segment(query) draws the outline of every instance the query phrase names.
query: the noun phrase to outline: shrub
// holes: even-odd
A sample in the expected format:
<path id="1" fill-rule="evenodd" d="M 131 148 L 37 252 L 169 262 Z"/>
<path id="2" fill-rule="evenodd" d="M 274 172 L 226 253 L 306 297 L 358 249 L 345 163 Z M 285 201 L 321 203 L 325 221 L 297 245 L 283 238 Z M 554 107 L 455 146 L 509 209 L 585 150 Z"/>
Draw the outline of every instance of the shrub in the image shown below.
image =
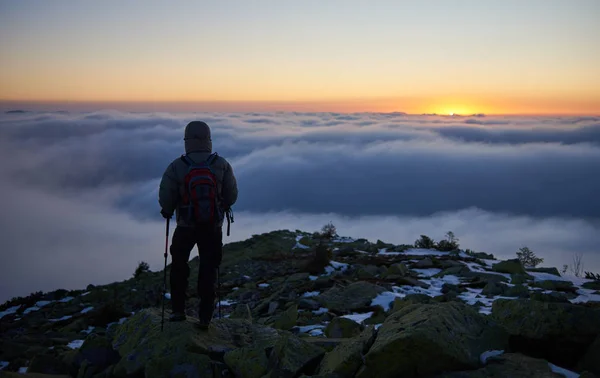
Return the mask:
<path id="1" fill-rule="evenodd" d="M 336 237 L 338 236 L 337 233 L 336 227 L 331 223 L 333 222 L 329 222 L 329 223 L 323 226 L 321 230 L 320 237 L 326 240 L 331 240 Z"/>
<path id="2" fill-rule="evenodd" d="M 585 278 L 588 279 L 594 280 L 596 281 L 600 281 L 600 274 L 595 274 L 591 272 L 585 272 Z"/>
<path id="3" fill-rule="evenodd" d="M 414 244 L 416 249 L 417 248 L 428 249 L 432 249 L 436 247 L 435 241 L 429 237 L 425 235 L 421 235 L 420 237 L 421 238 L 416 240 Z"/>
<path id="4" fill-rule="evenodd" d="M 516 253 L 519 260 L 520 260 L 524 267 L 535 267 L 540 264 L 544 262 L 543 258 L 538 258 L 533 251 L 532 251 L 527 247 L 521 247 L 517 253 Z"/>
<path id="5" fill-rule="evenodd" d="M 146 262 L 142 261 L 140 262 L 139 262 L 138 266 L 135 270 L 134 274 L 134 278 L 138 278 L 143 274 L 149 272 L 150 272 L 149 266 Z"/>

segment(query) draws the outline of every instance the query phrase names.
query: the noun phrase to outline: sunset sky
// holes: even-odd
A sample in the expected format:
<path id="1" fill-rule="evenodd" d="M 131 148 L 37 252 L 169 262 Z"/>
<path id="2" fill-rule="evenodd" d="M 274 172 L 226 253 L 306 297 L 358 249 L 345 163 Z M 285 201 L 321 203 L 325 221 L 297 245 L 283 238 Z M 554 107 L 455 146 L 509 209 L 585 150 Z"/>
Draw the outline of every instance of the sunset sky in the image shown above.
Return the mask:
<path id="1" fill-rule="evenodd" d="M 105 108 L 155 109 L 158 103 L 165 110 L 295 110 L 356 112 L 363 111 L 402 111 L 410 113 L 565 114 L 600 114 L 600 0 L 441 1 L 168 1 L 0 1 L 0 101 L 13 106 L 39 101 L 54 104 L 92 103 Z"/>

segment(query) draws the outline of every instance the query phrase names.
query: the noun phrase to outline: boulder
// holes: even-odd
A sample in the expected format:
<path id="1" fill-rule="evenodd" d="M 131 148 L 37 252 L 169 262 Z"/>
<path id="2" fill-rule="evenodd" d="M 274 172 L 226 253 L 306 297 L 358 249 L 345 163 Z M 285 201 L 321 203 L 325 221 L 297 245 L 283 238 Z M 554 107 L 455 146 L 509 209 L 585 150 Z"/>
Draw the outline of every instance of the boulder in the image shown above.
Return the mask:
<path id="1" fill-rule="evenodd" d="M 268 369 L 270 373 L 270 377 L 292 378 L 304 373 L 311 374 L 318 368 L 319 364 L 325 353 L 324 349 L 290 334 L 284 334 L 277 342 L 274 346 L 269 356 L 268 365 Z"/>
<path id="2" fill-rule="evenodd" d="M 367 279 L 376 277 L 379 273 L 379 270 L 377 266 L 373 265 L 360 265 L 359 267 L 358 265 L 355 273 L 357 278 L 360 279 Z"/>
<path id="3" fill-rule="evenodd" d="M 573 283 L 569 281 L 547 280 L 543 281 L 537 281 L 531 284 L 531 286 L 541 288 L 546 290 L 575 293 L 579 289 L 573 285 Z"/>
<path id="4" fill-rule="evenodd" d="M 331 351 L 326 353 L 320 364 L 318 371 L 319 375 L 325 375 L 330 374 L 340 378 L 349 378 L 354 377 L 356 373 L 362 364 L 362 356 L 367 353 L 375 338 L 375 330 L 373 326 L 368 327 L 358 336 L 342 342 Z"/>
<path id="5" fill-rule="evenodd" d="M 502 295 L 506 295 L 505 294 L 508 288 L 506 285 L 500 283 L 492 282 L 488 282 L 481 292 L 482 295 L 485 295 L 490 297 Z"/>
<path id="6" fill-rule="evenodd" d="M 600 309 L 593 308 L 567 303 L 552 303 L 521 299 L 508 300 L 504 299 L 499 299 L 493 302 L 491 317 L 506 328 L 510 335 L 510 349 L 536 358 L 544 358 L 559 366 L 572 369 L 600 333 Z"/>
<path id="7" fill-rule="evenodd" d="M 585 354 L 578 363 L 577 368 L 581 371 L 588 371 L 595 374 L 600 376 L 600 334 L 593 343 L 589 347 Z"/>
<path id="8" fill-rule="evenodd" d="M 503 294 L 508 297 L 528 298 L 530 297 L 530 293 L 529 288 L 523 285 L 519 284 L 511 287 L 507 287 L 507 291 Z"/>
<path id="9" fill-rule="evenodd" d="M 600 290 L 600 281 L 590 281 L 582 284 L 582 287 L 586 289 L 595 290 Z"/>
<path id="10" fill-rule="evenodd" d="M 283 330 L 288 330 L 292 328 L 296 325 L 298 317 L 298 305 L 294 304 L 285 311 L 275 318 L 274 322 L 272 323 L 272 327 Z"/>
<path id="11" fill-rule="evenodd" d="M 541 359 L 537 359 L 516 353 L 508 353 L 488 358 L 485 367 L 476 370 L 447 373 L 436 376 L 436 378 L 485 378 L 492 377 L 529 378 L 533 377 L 538 378 L 564 378 L 562 374 L 553 373 L 550 368 L 547 361 Z"/>
<path id="12" fill-rule="evenodd" d="M 509 259 L 492 265 L 492 270 L 498 272 L 512 274 L 525 274 L 526 272 L 520 260 L 516 259 Z"/>
<path id="13" fill-rule="evenodd" d="M 85 376 L 90 376 L 101 372 L 110 366 L 117 363 L 120 359 L 119 355 L 112 347 L 112 342 L 108 338 L 94 334 L 90 334 L 85 340 L 82 346 L 76 351 L 72 360 L 77 369 Z"/>
<path id="14" fill-rule="evenodd" d="M 317 310 L 320 308 L 320 304 L 315 300 L 310 298 L 300 298 L 298 301 L 298 308 L 308 310 Z"/>
<path id="15" fill-rule="evenodd" d="M 361 325 L 354 321 L 346 318 L 340 317 L 335 317 L 332 321 L 328 323 L 324 331 L 325 335 L 330 338 L 350 338 L 360 334 L 361 330 Z"/>
<path id="16" fill-rule="evenodd" d="M 383 276 L 383 278 L 389 278 L 393 279 L 397 277 L 403 277 L 408 276 L 410 275 L 410 271 L 406 265 L 402 263 L 397 263 L 390 265 L 386 272 Z"/>
<path id="17" fill-rule="evenodd" d="M 508 343 L 508 336 L 504 330 L 463 303 L 455 302 L 446 302 L 435 304 L 417 304 L 408 306 L 390 315 L 379 329 L 377 336 L 373 345 L 365 356 L 364 364 L 356 375 L 357 378 L 376 377 L 426 376 L 448 371 L 479 368 L 481 353 L 488 350 L 504 350 Z"/>
<path id="18" fill-rule="evenodd" d="M 366 282 L 360 281 L 359 282 L 355 282 L 345 287 L 333 287 L 313 299 L 318 301 L 322 307 L 328 308 L 329 310 L 340 313 L 346 313 L 351 311 L 369 306 L 373 298 L 386 290 L 383 287 Z"/>
<path id="19" fill-rule="evenodd" d="M 527 268 L 527 271 L 532 272 L 538 272 L 551 274 L 557 276 L 561 276 L 557 268 L 555 267 L 541 267 L 537 268 Z"/>
<path id="20" fill-rule="evenodd" d="M 530 299 L 533 300 L 543 302 L 567 303 L 571 303 L 565 293 L 556 292 L 546 293 L 541 292 L 537 291 L 531 291 L 530 294 Z"/>
<path id="21" fill-rule="evenodd" d="M 402 298 L 398 298 L 394 299 L 391 311 L 392 314 L 408 306 L 415 304 L 423 304 L 432 303 L 432 299 L 430 296 L 423 294 L 410 294 Z"/>
<path id="22" fill-rule="evenodd" d="M 412 265 L 412 268 L 419 269 L 426 269 L 435 267 L 435 265 L 431 259 L 432 258 L 426 258 L 422 259 Z"/>
<path id="23" fill-rule="evenodd" d="M 510 283 L 517 285 L 520 284 L 524 284 L 530 281 L 533 277 L 526 274 L 511 274 L 511 278 Z"/>
<path id="24" fill-rule="evenodd" d="M 161 310 L 152 308 L 143 310 L 118 327 L 113 339 L 113 348 L 117 350 L 122 358 L 115 366 L 114 372 L 115 376 L 132 376 L 141 375 L 161 377 L 185 373 L 189 376 L 212 376 L 211 370 L 219 365 L 225 353 L 232 350 L 250 345 L 272 347 L 281 337 L 281 331 L 271 328 L 253 324 L 245 320 L 235 319 L 214 319 L 208 330 L 198 330 L 197 320 L 189 317 L 187 321 L 173 323 L 165 322 L 163 331 L 161 333 Z"/>

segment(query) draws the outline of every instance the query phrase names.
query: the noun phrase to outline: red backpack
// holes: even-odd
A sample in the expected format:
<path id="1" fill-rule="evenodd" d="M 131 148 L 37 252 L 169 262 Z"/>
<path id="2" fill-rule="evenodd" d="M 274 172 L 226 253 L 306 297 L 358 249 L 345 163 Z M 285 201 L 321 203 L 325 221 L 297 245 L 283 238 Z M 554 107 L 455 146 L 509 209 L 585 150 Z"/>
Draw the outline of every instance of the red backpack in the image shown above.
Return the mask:
<path id="1" fill-rule="evenodd" d="M 188 167 L 188 170 L 184 178 L 184 190 L 182 210 L 183 217 L 187 223 L 197 226 L 213 226 L 222 221 L 224 216 L 224 211 L 219 207 L 218 184 L 218 180 L 211 166 L 218 156 L 217 153 L 212 153 L 204 162 L 198 163 L 194 162 L 189 156 L 183 154 L 181 158 Z"/>

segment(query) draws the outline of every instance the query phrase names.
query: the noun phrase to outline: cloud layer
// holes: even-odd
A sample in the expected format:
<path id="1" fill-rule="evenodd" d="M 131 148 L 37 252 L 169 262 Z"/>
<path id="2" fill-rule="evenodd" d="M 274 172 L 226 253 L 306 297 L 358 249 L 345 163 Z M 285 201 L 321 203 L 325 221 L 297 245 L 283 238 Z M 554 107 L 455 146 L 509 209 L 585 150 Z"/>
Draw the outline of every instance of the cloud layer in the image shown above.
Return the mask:
<path id="1" fill-rule="evenodd" d="M 522 244 L 537 245 L 556 256 L 576 250 L 595 256 L 593 246 L 600 244 L 600 200 L 600 117 L 551 118 L 410 116 L 402 114 L 270 113 L 199 114 L 129 113 L 108 111 L 89 113 L 41 113 L 7 114 L 0 116 L 0 197 L 2 208 L 0 238 L 9 241 L 9 249 L 1 254 L 2 266 L 14 268 L 29 260 L 13 261 L 7 256 L 13 252 L 23 256 L 55 256 L 63 262 L 73 259 L 80 268 L 82 255 L 114 254 L 116 249 L 134 251 L 161 244 L 154 237 L 160 221 L 157 199 L 157 183 L 169 162 L 183 153 L 183 130 L 188 121 L 201 118 L 212 127 L 214 149 L 232 163 L 241 194 L 234 210 L 255 218 L 281 219 L 272 223 L 261 221 L 261 232 L 270 230 L 265 225 L 289 224 L 289 229 L 303 228 L 292 223 L 316 229 L 320 223 L 334 217 L 345 225 L 346 235 L 372 237 L 380 233 L 387 241 L 400 234 L 407 239 L 391 241 L 411 243 L 421 233 L 443 234 L 454 223 L 453 230 L 471 248 L 503 251 Z M 256 226 L 238 220 L 238 237 Z M 54 223 L 54 219 L 70 224 L 68 233 Z M 15 292 L 10 286 L 3 280 L 1 292 Z M 124 279 L 122 270 L 105 279 Z M 60 278 L 47 272 L 45 283 Z M 121 255 L 140 257 L 141 251 Z M 127 262 L 127 276 L 135 259 Z M 437 230 L 436 220 L 447 219 Z"/>

